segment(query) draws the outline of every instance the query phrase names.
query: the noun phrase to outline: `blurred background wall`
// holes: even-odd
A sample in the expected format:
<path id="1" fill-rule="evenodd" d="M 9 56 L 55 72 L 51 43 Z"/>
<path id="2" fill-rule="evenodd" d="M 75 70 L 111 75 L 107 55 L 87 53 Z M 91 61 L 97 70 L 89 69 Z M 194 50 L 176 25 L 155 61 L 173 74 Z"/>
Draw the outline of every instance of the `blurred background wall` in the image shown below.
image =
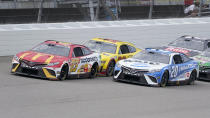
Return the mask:
<path id="1" fill-rule="evenodd" d="M 119 20 L 140 19 L 155 18 L 159 18 L 184 17 L 184 8 L 189 5 L 192 4 L 194 0 L 0 0 L 0 23 L 4 24 L 7 23 L 28 23 L 43 22 L 41 23 L 50 22 L 58 22 L 81 21 L 88 21 L 109 20 Z M 210 0 L 202 0 L 202 4 L 209 4 Z"/>

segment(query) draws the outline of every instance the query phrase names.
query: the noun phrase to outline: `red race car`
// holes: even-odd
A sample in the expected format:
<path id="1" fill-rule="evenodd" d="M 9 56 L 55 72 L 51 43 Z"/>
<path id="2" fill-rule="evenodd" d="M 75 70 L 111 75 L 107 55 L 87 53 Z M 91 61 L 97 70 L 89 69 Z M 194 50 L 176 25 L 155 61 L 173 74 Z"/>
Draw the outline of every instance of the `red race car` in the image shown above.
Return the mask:
<path id="1" fill-rule="evenodd" d="M 47 78 L 51 80 L 64 80 L 69 76 L 79 77 L 83 76 L 93 78 L 97 75 L 97 72 L 100 65 L 100 54 L 93 52 L 85 46 L 81 45 L 63 42 L 51 40 L 48 40 L 36 46 L 30 50 L 19 53 L 14 56 L 12 62 L 12 67 L 11 72 L 13 73 L 32 76 L 44 78 Z"/>

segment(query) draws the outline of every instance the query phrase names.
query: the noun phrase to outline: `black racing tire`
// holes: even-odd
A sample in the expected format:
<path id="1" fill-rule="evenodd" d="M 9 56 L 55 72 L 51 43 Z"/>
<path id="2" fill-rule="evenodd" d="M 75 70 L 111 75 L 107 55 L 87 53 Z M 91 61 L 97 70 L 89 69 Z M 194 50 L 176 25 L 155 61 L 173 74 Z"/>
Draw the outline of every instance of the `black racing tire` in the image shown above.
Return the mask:
<path id="1" fill-rule="evenodd" d="M 89 76 L 89 78 L 95 78 L 97 76 L 98 70 L 98 64 L 96 63 L 94 64 L 93 65 L 91 69 Z"/>
<path id="2" fill-rule="evenodd" d="M 168 71 L 165 71 L 162 77 L 161 81 L 159 85 L 161 87 L 166 87 L 167 83 L 168 83 L 169 75 Z"/>
<path id="3" fill-rule="evenodd" d="M 108 66 L 106 71 L 106 75 L 107 77 L 112 76 L 114 72 L 115 62 L 116 61 L 111 61 Z"/>
<path id="4" fill-rule="evenodd" d="M 57 78 L 61 81 L 62 81 L 66 79 L 67 79 L 68 75 L 68 73 L 69 69 L 67 64 L 65 64 L 62 68 L 60 74 L 61 75 Z"/>
<path id="5" fill-rule="evenodd" d="M 195 79 L 196 81 L 197 76 L 197 72 L 194 70 L 193 70 L 190 75 L 190 77 L 187 82 L 188 85 L 194 84 Z"/>

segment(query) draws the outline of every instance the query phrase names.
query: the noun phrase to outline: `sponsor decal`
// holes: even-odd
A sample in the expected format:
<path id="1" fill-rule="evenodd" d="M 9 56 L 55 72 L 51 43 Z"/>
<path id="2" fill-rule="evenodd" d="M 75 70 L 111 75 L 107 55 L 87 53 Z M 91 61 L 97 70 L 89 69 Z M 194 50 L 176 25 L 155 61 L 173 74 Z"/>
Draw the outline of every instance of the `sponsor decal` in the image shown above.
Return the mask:
<path id="1" fill-rule="evenodd" d="M 183 71 L 193 67 L 193 65 L 191 64 L 187 65 L 184 65 L 179 68 L 179 71 Z"/>
<path id="2" fill-rule="evenodd" d="M 88 57 L 90 58 L 87 57 L 80 60 L 82 64 L 83 63 L 86 63 L 98 61 L 98 59 L 95 55 L 95 57 Z"/>
<path id="3" fill-rule="evenodd" d="M 63 42 L 62 42 L 57 43 L 65 46 L 67 46 L 71 43 Z"/>
<path id="4" fill-rule="evenodd" d="M 191 51 L 187 50 L 186 50 L 178 48 L 168 47 L 170 48 L 167 48 L 164 50 L 176 52 L 183 53 L 189 56 L 189 52 Z"/>
<path id="5" fill-rule="evenodd" d="M 126 59 L 126 56 L 120 56 L 119 55 L 118 60 Z"/>
<path id="6" fill-rule="evenodd" d="M 70 68 L 70 72 L 76 72 L 77 69 L 80 62 L 80 59 L 78 58 L 72 58 L 71 61 Z"/>
<path id="7" fill-rule="evenodd" d="M 182 73 L 181 72 L 193 67 L 193 65 L 191 64 L 187 65 L 177 66 L 172 66 L 171 69 L 171 77 L 173 78 L 177 77 L 178 73 Z"/>
<path id="8" fill-rule="evenodd" d="M 114 43 L 118 42 L 120 41 L 109 39 L 105 39 L 103 40 L 108 41 Z"/>
<path id="9" fill-rule="evenodd" d="M 186 78 L 189 78 L 190 76 L 190 72 L 186 72 L 188 73 L 185 73 Z"/>
<path id="10" fill-rule="evenodd" d="M 171 69 L 171 77 L 173 78 L 177 77 L 179 68 L 178 66 L 172 66 Z"/>
<path id="11" fill-rule="evenodd" d="M 80 69 L 78 69 L 77 73 L 84 72 L 90 72 L 91 65 L 87 64 L 85 64 L 81 66 Z"/>

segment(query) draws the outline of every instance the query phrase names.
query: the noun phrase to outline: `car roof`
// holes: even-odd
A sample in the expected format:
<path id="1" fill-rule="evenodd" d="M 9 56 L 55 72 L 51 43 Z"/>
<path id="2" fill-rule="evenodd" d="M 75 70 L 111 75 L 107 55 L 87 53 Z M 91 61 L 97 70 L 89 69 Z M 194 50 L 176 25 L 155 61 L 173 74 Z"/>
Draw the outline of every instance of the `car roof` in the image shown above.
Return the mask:
<path id="1" fill-rule="evenodd" d="M 169 51 L 161 49 L 151 48 L 146 48 L 144 49 L 148 52 L 152 52 L 165 55 L 169 55 L 170 56 L 171 55 L 180 54 L 180 53 Z"/>
<path id="2" fill-rule="evenodd" d="M 208 49 L 204 50 L 204 52 L 210 52 L 210 48 L 206 48 Z"/>
<path id="3" fill-rule="evenodd" d="M 66 47 L 77 46 L 81 46 L 85 47 L 85 46 L 77 44 L 72 44 L 74 43 L 60 41 L 52 40 L 46 40 L 44 43 L 52 44 L 56 44 L 61 45 Z"/>
<path id="4" fill-rule="evenodd" d="M 183 39 L 183 40 L 187 39 L 194 40 L 206 41 L 210 41 L 210 39 L 197 37 L 192 36 L 188 35 L 185 35 L 180 37 L 179 36 L 178 40 Z"/>
<path id="5" fill-rule="evenodd" d="M 120 41 L 118 40 L 109 39 L 101 38 L 94 38 L 90 40 L 95 40 L 96 41 L 109 43 L 118 45 L 119 44 L 128 44 L 134 46 L 132 43 Z"/>

